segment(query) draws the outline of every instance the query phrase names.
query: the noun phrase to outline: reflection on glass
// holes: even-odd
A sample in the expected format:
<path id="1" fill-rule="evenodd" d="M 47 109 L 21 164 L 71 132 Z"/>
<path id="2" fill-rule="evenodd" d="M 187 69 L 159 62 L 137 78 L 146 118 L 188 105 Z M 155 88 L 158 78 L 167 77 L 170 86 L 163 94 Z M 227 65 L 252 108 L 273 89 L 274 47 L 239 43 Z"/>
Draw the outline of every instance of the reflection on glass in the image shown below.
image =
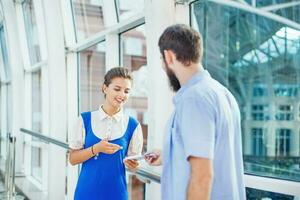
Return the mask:
<path id="1" fill-rule="evenodd" d="M 298 23 L 300 23 L 300 6 L 293 6 L 285 8 L 281 9 L 275 10 L 273 12 L 278 15 L 282 16 Z M 280 0 L 283 1 L 285 4 L 287 1 L 287 0 Z M 288 1 L 293 1 L 294 0 L 290 0 Z"/>
<path id="2" fill-rule="evenodd" d="M 32 74 L 32 130 L 36 132 L 42 132 L 42 103 L 41 76 L 41 70 L 38 71 L 33 73 Z M 42 160 L 41 155 L 42 157 L 42 150 L 40 147 L 36 147 L 32 146 L 31 149 L 31 175 L 40 182 L 41 182 L 42 178 L 42 168 L 41 164 Z M 36 139 L 32 138 L 33 144 Z"/>
<path id="3" fill-rule="evenodd" d="M 288 6 L 280 9 L 276 9 L 272 10 L 272 12 L 278 15 L 300 23 L 300 6 Z M 255 0 L 255 5 L 257 7 L 263 7 L 268 6 L 285 3 L 293 2 L 295 0 Z M 251 6 L 254 1 L 252 0 L 245 0 Z"/>
<path id="4" fill-rule="evenodd" d="M 125 111 L 130 115 L 136 118 L 140 123 L 142 127 L 144 140 L 144 146 L 143 151 L 146 152 L 148 130 L 147 115 L 148 101 L 147 70 L 146 47 L 145 29 L 145 25 L 141 25 L 141 26 L 123 33 L 120 36 L 122 47 L 122 66 L 127 67 L 132 71 L 133 79 L 133 87 L 131 91 L 129 100 L 125 106 Z M 132 189 L 130 194 L 132 199 L 144 199 L 144 192 L 145 184 L 140 181 L 134 176 L 133 176 L 131 181 L 132 185 L 130 185 L 131 189 Z"/>
<path id="5" fill-rule="evenodd" d="M 10 78 L 10 70 L 8 58 L 6 42 L 5 38 L 5 34 L 4 27 L 2 26 L 0 26 L 0 57 L 1 55 L 0 62 L 0 75 L 1 81 L 8 81 Z"/>
<path id="6" fill-rule="evenodd" d="M 26 34 L 27 38 L 27 42 L 29 53 L 29 54 L 31 65 L 33 65 L 41 61 L 40 49 L 39 42 L 37 25 L 36 21 L 35 10 L 33 2 L 33 0 L 27 0 L 21 5 L 23 6 L 23 10 L 25 26 Z"/>
<path id="7" fill-rule="evenodd" d="M 240 105 L 242 121 L 244 164 L 246 173 L 300 181 L 300 141 L 299 132 L 300 128 L 299 115 L 300 63 L 300 31 L 264 17 L 231 7 L 223 6 L 207 1 L 199 1 L 192 4 L 192 25 L 203 34 L 204 52 L 203 64 L 214 77 L 231 90 Z"/>
<path id="8" fill-rule="evenodd" d="M 82 51 L 79 53 L 80 65 L 80 111 L 96 110 L 99 109 L 100 103 L 104 102 L 104 96 L 101 91 L 101 87 L 104 81 L 105 69 L 105 41 L 100 43 Z"/>
<path id="9" fill-rule="evenodd" d="M 247 200 L 281 200 L 294 200 L 299 198 L 289 195 L 288 195 L 277 193 L 266 191 L 250 188 L 246 188 L 246 194 Z"/>
<path id="10" fill-rule="evenodd" d="M 10 84 L 6 86 L 4 85 L 0 85 L 0 114 L 0 155 L 1 157 L 6 158 L 6 143 L 7 133 L 11 131 L 11 115 L 6 118 L 7 123 L 6 125 L 2 124 L 1 123 L 5 121 L 6 120 L 1 120 L 2 115 L 3 117 L 3 112 L 8 114 L 8 116 L 10 111 L 11 113 L 11 84 Z M 8 81 L 8 71 L 10 70 L 8 60 L 7 50 L 6 45 L 4 27 L 0 25 L 0 81 Z M 7 110 L 2 110 L 2 102 L 1 102 L 5 97 L 6 99 L 6 95 L 7 95 L 8 98 L 6 102 L 7 102 L 6 108 L 3 108 Z M 2 13 L 0 8 L 1 15 L 2 17 Z M 3 92 L 1 90 L 3 86 Z M 3 93 L 6 91 L 6 94 Z M 2 97 L 1 95 L 5 94 Z"/>
<path id="11" fill-rule="evenodd" d="M 79 41 L 89 37 L 102 30 L 106 27 L 104 27 L 103 8 L 103 4 L 102 0 L 72 0 L 73 12 L 75 22 L 77 41 Z"/>
<path id="12" fill-rule="evenodd" d="M 2 7 L 0 9 L 0 21 L 1 23 L 4 19 L 3 16 Z"/>
<path id="13" fill-rule="evenodd" d="M 121 21 L 129 18 L 137 14 L 142 12 L 144 8 L 144 0 L 117 0 L 118 11 L 119 21 Z"/>

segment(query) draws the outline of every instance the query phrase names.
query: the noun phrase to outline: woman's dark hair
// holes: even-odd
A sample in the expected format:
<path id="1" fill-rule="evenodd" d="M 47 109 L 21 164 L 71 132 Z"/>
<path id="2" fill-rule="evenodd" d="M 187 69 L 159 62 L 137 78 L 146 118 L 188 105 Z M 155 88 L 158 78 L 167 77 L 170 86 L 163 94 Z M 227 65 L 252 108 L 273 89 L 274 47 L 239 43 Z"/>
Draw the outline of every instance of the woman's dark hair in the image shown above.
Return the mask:
<path id="1" fill-rule="evenodd" d="M 127 68 L 121 67 L 117 67 L 110 69 L 105 75 L 104 80 L 104 84 L 107 86 L 109 86 L 112 81 L 112 79 L 119 77 L 119 78 L 130 79 L 128 80 L 132 81 L 132 76 L 130 72 Z"/>

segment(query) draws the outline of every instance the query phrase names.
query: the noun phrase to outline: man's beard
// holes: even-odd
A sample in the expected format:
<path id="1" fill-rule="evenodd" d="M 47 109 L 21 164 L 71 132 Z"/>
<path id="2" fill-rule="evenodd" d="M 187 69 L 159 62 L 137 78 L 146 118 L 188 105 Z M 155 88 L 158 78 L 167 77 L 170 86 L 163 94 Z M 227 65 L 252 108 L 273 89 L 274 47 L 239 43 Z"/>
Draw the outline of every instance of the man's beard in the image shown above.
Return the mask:
<path id="1" fill-rule="evenodd" d="M 165 63 L 166 73 L 168 77 L 169 81 L 169 84 L 171 88 L 174 92 L 177 92 L 181 87 L 180 83 L 173 71 L 169 68 L 166 62 Z"/>

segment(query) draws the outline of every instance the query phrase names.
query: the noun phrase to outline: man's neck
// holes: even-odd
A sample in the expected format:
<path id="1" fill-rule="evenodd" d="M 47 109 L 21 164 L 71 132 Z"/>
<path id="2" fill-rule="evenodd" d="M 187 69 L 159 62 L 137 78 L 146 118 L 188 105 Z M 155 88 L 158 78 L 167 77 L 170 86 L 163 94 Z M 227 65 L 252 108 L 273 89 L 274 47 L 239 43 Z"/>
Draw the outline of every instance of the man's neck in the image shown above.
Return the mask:
<path id="1" fill-rule="evenodd" d="M 181 86 L 182 86 L 188 82 L 193 76 L 199 72 L 204 70 L 202 65 L 197 63 L 198 64 L 192 64 L 189 66 L 183 66 L 179 68 L 177 73 L 176 74 L 177 77 L 179 81 Z"/>

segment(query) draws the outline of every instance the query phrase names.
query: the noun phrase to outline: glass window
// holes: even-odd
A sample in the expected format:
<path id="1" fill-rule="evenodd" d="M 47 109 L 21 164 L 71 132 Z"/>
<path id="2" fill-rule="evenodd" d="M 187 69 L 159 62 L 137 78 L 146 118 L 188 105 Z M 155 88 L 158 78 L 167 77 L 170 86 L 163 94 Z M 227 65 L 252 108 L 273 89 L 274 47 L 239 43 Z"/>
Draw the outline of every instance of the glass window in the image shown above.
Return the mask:
<path id="1" fill-rule="evenodd" d="M 292 121 L 294 118 L 293 110 L 293 106 L 291 105 L 280 105 L 278 106 L 277 107 L 277 112 L 275 116 L 275 119 L 281 121 L 285 120 L 288 121 Z"/>
<path id="2" fill-rule="evenodd" d="M 268 95 L 266 85 L 256 84 L 258 85 L 254 85 L 253 88 L 253 97 L 261 97 L 266 96 Z"/>
<path id="3" fill-rule="evenodd" d="M 263 121 L 268 120 L 270 119 L 269 114 L 269 107 L 268 105 L 254 104 L 256 105 L 252 105 L 252 120 L 259 121 Z"/>
<path id="4" fill-rule="evenodd" d="M 300 141 L 294 133 L 298 133 L 299 127 L 290 125 L 299 123 L 293 115 L 293 105 L 298 105 L 297 93 L 300 83 L 300 78 L 299 74 L 300 66 L 299 54 L 300 50 L 300 31 L 265 17 L 232 7 L 222 5 L 206 0 L 191 3 L 191 25 L 203 35 L 204 54 L 203 63 L 212 76 L 228 88 L 236 98 L 240 107 L 242 120 L 244 164 L 246 173 L 298 181 L 300 181 L 300 171 L 298 159 L 299 155 Z M 285 119 L 274 125 L 274 120 L 266 120 L 270 118 Z M 266 153 L 253 159 L 249 154 Z M 267 150 L 257 148 L 266 141 Z M 288 126 L 291 132 L 283 131 Z M 269 131 L 261 133 L 261 129 L 266 129 Z M 295 17 L 299 20 L 300 16 L 296 13 Z M 257 3 L 267 2 L 272 3 L 271 1 L 261 1 Z M 276 155 L 280 155 L 280 159 L 276 159 Z M 251 115 L 251 121 L 246 117 Z M 257 128 L 253 134 L 253 127 Z"/>
<path id="5" fill-rule="evenodd" d="M 93 35 L 101 31 L 105 28 L 104 22 L 103 11 L 103 1 L 101 0 L 72 0 L 73 13 L 75 22 L 76 31 L 76 35 L 77 41 L 80 41 Z"/>
<path id="6" fill-rule="evenodd" d="M 143 12 L 144 6 L 144 0 L 117 0 L 118 14 L 120 22 L 121 21 L 129 18 L 139 13 Z"/>
<path id="7" fill-rule="evenodd" d="M 291 139 L 291 130 L 289 129 L 277 129 L 276 132 L 276 146 L 275 153 L 276 151 L 276 156 L 288 156 L 290 155 Z"/>
<path id="8" fill-rule="evenodd" d="M 3 81 L 8 81 L 10 78 L 10 69 L 9 65 L 7 49 L 5 35 L 5 31 L 3 25 L 2 26 L 0 25 L 0 59 L 0 80 Z"/>
<path id="9" fill-rule="evenodd" d="M 252 152 L 254 156 L 265 156 L 266 154 L 266 143 L 264 139 L 264 133 L 262 128 L 252 128 Z"/>
<path id="10" fill-rule="evenodd" d="M 300 6 L 290 6 L 292 7 L 282 8 L 284 9 L 279 9 L 272 11 L 274 13 L 281 16 L 289 19 L 293 21 L 297 21 L 295 22 L 300 23 Z M 288 1 L 293 1 L 291 0 L 281 0 L 281 2 L 286 3 Z M 275 4 L 278 4 L 276 1 Z"/>
<path id="11" fill-rule="evenodd" d="M 1 5 L 0 12 L 0 24 L 3 20 L 4 22 L 3 12 L 2 11 L 2 7 Z"/>
<path id="12" fill-rule="evenodd" d="M 42 131 L 42 99 L 41 78 L 41 70 L 38 71 L 33 73 L 32 74 L 32 129 L 33 131 L 41 133 Z M 32 146 L 31 149 L 31 175 L 40 182 L 41 182 L 42 178 L 42 168 L 41 164 L 42 160 L 42 150 L 40 147 Z M 33 138 L 32 139 L 32 143 L 34 144 L 37 139 Z"/>
<path id="13" fill-rule="evenodd" d="M 298 89 L 298 85 L 282 84 L 278 85 L 280 84 L 276 84 L 272 87 L 274 87 L 274 92 L 275 96 L 292 97 L 296 97 L 297 95 Z M 300 39 L 300 34 L 299 37 Z"/>
<path id="14" fill-rule="evenodd" d="M 147 119 L 148 97 L 147 72 L 146 44 L 145 31 L 145 25 L 140 25 L 142 26 L 137 27 L 121 34 L 120 37 L 122 47 L 121 52 L 121 60 L 122 66 L 127 67 L 132 71 L 133 79 L 133 87 L 131 91 L 129 99 L 125 106 L 125 112 L 134 117 L 139 121 L 142 127 L 144 140 L 144 146 L 143 150 L 145 153 L 147 145 L 148 125 Z M 132 199 L 139 199 L 144 196 L 145 184 L 137 179 L 135 176 L 131 176 L 131 180 L 129 181 L 131 190 L 130 194 Z"/>
<path id="15" fill-rule="evenodd" d="M 246 188 L 246 196 L 247 200 L 281 200 L 294 200 L 299 198 L 289 195 L 288 195 L 277 193 L 266 191 L 250 188 Z"/>
<path id="16" fill-rule="evenodd" d="M 104 77 L 106 69 L 105 68 L 105 41 L 95 45 L 89 48 L 79 52 L 80 74 L 80 111 L 97 110 L 101 102 L 104 102 L 104 96 L 101 91 L 101 87 L 104 81 Z"/>
<path id="17" fill-rule="evenodd" d="M 25 26 L 26 34 L 27 38 L 27 42 L 30 60 L 31 65 L 33 65 L 41 61 L 40 46 L 39 44 L 38 29 L 36 20 L 35 9 L 33 2 L 33 0 L 27 0 L 21 5 L 23 6 L 23 10 Z"/>
<path id="18" fill-rule="evenodd" d="M 145 24 L 138 27 L 130 30 L 126 32 L 122 33 L 120 37 L 122 46 L 122 51 L 121 58 L 122 66 L 127 67 L 132 71 L 133 79 L 133 87 L 131 91 L 129 100 L 126 106 L 128 112 L 139 120 L 142 126 L 145 140 L 147 137 L 147 106 L 148 100 L 147 70 L 146 47 L 145 28 Z M 146 147 L 146 140 L 145 143 L 145 149 Z"/>

